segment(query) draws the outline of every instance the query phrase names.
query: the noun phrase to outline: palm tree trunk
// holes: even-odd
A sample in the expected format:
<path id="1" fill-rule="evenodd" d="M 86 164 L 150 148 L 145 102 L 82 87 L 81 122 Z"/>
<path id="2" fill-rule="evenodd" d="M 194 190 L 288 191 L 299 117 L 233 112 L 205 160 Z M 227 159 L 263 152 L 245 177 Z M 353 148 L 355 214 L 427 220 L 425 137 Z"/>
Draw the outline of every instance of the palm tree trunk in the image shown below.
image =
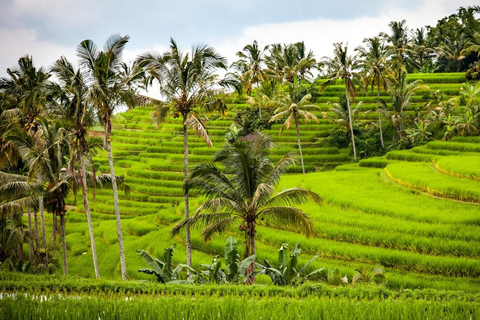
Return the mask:
<path id="1" fill-rule="evenodd" d="M 84 207 L 86 213 L 89 232 L 94 266 L 95 277 L 98 278 L 100 277 L 99 273 L 97 256 L 96 249 L 94 234 L 91 217 L 90 212 L 88 199 L 87 192 L 85 171 L 85 163 L 83 155 L 83 149 L 84 148 L 80 147 L 79 153 L 81 169 L 80 170 L 80 181 L 82 190 Z"/>
<path id="2" fill-rule="evenodd" d="M 43 195 L 39 195 L 39 205 L 40 217 L 42 232 L 42 246 L 45 250 L 47 248 L 46 239 L 46 231 L 44 215 L 44 210 Z"/>
<path id="3" fill-rule="evenodd" d="M 67 256 L 66 239 L 65 240 L 66 233 L 65 235 L 66 228 L 65 213 L 64 213 L 60 215 L 61 231 L 62 245 L 63 265 L 63 272 L 65 277 L 68 273 L 67 262 Z"/>
<path id="4" fill-rule="evenodd" d="M 28 210 L 28 221 L 29 239 L 29 260 L 33 265 L 33 251 L 34 253 L 33 241 L 32 237 L 33 237 L 31 213 L 31 209 L 29 207 Z"/>
<path id="5" fill-rule="evenodd" d="M 121 268 L 121 274 L 123 280 L 127 280 L 126 265 L 125 259 L 123 237 L 121 223 L 119 205 L 117 186 L 114 169 L 113 162 L 113 157 L 112 153 L 110 140 L 111 130 L 111 126 L 110 119 L 106 122 L 105 131 L 105 144 L 107 151 L 108 155 L 108 159 L 112 184 L 115 212 L 117 232 L 119 243 L 120 260 Z"/>
<path id="6" fill-rule="evenodd" d="M 305 174 L 305 169 L 304 165 L 303 156 L 302 152 L 300 139 L 299 124 L 297 115 L 296 111 L 294 111 L 294 115 L 295 121 L 296 130 L 298 145 L 300 156 L 301 161 L 302 173 Z"/>
<path id="7" fill-rule="evenodd" d="M 183 131 L 184 153 L 184 182 L 186 186 L 188 179 L 188 154 L 187 119 L 187 115 L 183 114 Z M 192 265 L 191 256 L 191 252 L 192 248 L 191 247 L 190 226 L 187 224 L 185 228 L 186 236 L 186 245 L 187 261 L 187 265 L 191 267 Z M 189 194 L 188 189 L 185 193 L 185 219 L 189 219 Z"/>
<path id="8" fill-rule="evenodd" d="M 255 254 L 256 247 L 255 238 L 256 230 L 255 225 L 255 221 L 249 221 L 248 224 L 248 237 L 247 248 L 246 252 L 248 252 L 247 257 L 251 255 Z M 253 261 L 251 265 L 247 268 L 246 274 L 250 274 L 254 272 L 255 266 L 255 261 Z M 246 285 L 247 284 L 254 284 L 256 280 L 255 276 L 253 275 L 247 279 Z"/>
<path id="9" fill-rule="evenodd" d="M 52 233 L 53 237 L 53 257 L 56 258 L 56 253 L 57 235 L 57 218 L 56 214 L 53 214 L 53 223 L 52 227 L 53 231 Z"/>
<path id="10" fill-rule="evenodd" d="M 377 84 L 377 91 L 378 105 L 378 109 L 379 123 L 380 137 L 381 145 L 383 149 L 385 148 L 384 144 L 383 133 L 382 123 L 381 116 L 380 97 L 379 87 Z"/>
<path id="11" fill-rule="evenodd" d="M 352 119 L 351 110 L 347 85 L 346 80 L 345 82 L 345 89 L 347 106 L 348 112 L 350 129 L 351 135 L 352 143 L 354 158 L 354 162 L 356 162 L 357 161 L 357 157 L 356 150 L 354 134 L 353 127 L 353 123 Z"/>
<path id="12" fill-rule="evenodd" d="M 35 247 L 38 251 L 39 241 L 38 222 L 38 220 L 37 212 L 35 209 L 34 214 L 34 231 Z"/>

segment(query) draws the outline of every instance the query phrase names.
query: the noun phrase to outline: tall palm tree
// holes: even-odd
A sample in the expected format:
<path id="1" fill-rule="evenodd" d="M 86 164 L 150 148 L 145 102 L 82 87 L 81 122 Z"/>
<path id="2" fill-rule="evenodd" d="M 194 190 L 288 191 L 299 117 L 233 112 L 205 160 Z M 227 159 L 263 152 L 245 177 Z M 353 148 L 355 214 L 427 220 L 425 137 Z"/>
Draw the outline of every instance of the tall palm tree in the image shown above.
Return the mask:
<path id="1" fill-rule="evenodd" d="M 343 43 L 334 43 L 334 58 L 324 57 L 323 62 L 326 67 L 327 67 L 328 79 L 323 85 L 326 86 L 333 83 L 338 79 L 343 80 L 345 87 L 345 93 L 348 111 L 350 127 L 350 132 L 354 157 L 354 161 L 357 162 L 357 157 L 353 127 L 353 123 L 351 114 L 350 99 L 350 95 L 355 102 L 355 93 L 356 89 L 355 85 L 361 86 L 361 80 L 359 75 L 356 71 L 359 67 L 359 62 L 356 57 L 348 56 L 348 47 L 343 45 Z"/>
<path id="2" fill-rule="evenodd" d="M 111 144 L 112 122 L 112 116 L 116 108 L 121 105 L 130 94 L 127 86 L 120 76 L 122 65 L 122 54 L 125 46 L 129 40 L 128 36 L 111 35 L 106 42 L 103 51 L 99 51 L 92 40 L 85 40 L 81 42 L 77 49 L 80 66 L 88 85 L 87 102 L 93 104 L 105 128 L 104 141 L 104 146 L 107 151 L 110 170 L 110 176 L 115 177 Z M 112 179 L 112 184 L 116 222 L 117 232 L 119 242 L 120 262 L 122 279 L 126 281 L 127 275 L 123 239 L 116 179 Z"/>
<path id="3" fill-rule="evenodd" d="M 58 93 L 59 101 L 64 108 L 64 118 L 71 136 L 69 140 L 73 150 L 71 155 L 72 161 L 80 163 L 79 178 L 82 191 L 84 208 L 86 213 L 93 259 L 95 278 L 100 277 L 93 229 L 87 192 L 86 169 L 84 155 L 89 152 L 89 145 L 87 142 L 87 137 L 88 131 L 93 124 L 94 111 L 91 104 L 86 104 L 86 98 L 88 90 L 80 70 L 75 70 L 72 65 L 65 57 L 61 57 L 55 63 L 51 70 L 55 74 L 58 79 L 60 84 Z M 72 168 L 74 171 L 74 162 Z"/>
<path id="4" fill-rule="evenodd" d="M 407 27 L 405 19 L 401 21 L 393 21 L 388 24 L 391 30 L 391 34 L 381 33 L 380 32 L 380 36 L 389 44 L 388 48 L 392 51 L 393 57 L 392 63 L 393 67 L 396 71 L 398 76 L 406 69 L 407 55 L 411 52 L 409 47 Z"/>
<path id="5" fill-rule="evenodd" d="M 223 172 L 214 164 L 203 164 L 196 167 L 192 172 L 190 178 L 185 187 L 188 190 L 194 189 L 206 197 L 206 201 L 198 208 L 193 216 L 177 224 L 172 230 L 172 234 L 177 234 L 180 229 L 189 226 L 204 226 L 201 236 L 207 241 L 217 234 L 225 232 L 234 222 L 239 221 L 238 230 L 245 232 L 245 257 L 255 254 L 256 250 L 255 236 L 257 232 L 257 226 L 260 221 L 294 230 L 309 236 L 314 234 L 313 224 L 306 214 L 301 210 L 292 206 L 309 200 L 318 203 L 322 200 L 317 194 L 309 190 L 298 187 L 285 190 L 275 194 L 275 188 L 278 184 L 281 174 L 285 172 L 286 168 L 294 163 L 293 158 L 289 155 L 284 156 L 277 164 L 273 164 L 268 158 L 271 142 L 269 138 L 258 133 L 252 141 L 238 141 L 231 144 L 226 144 L 214 157 L 214 162 L 220 163 L 229 172 Z"/>
<path id="6" fill-rule="evenodd" d="M 360 47 L 356 49 L 359 53 L 361 60 L 359 65 L 365 73 L 364 78 L 363 76 L 365 86 L 370 85 L 372 93 L 375 86 L 377 89 L 377 98 L 378 108 L 377 106 L 378 113 L 380 136 L 381 144 L 382 148 L 385 148 L 383 137 L 382 118 L 381 116 L 382 112 L 382 105 L 380 99 L 380 90 L 389 90 L 389 86 L 387 78 L 391 73 L 390 64 L 389 66 L 388 59 L 389 55 L 383 42 L 379 37 L 375 37 L 371 38 L 365 38 L 363 42 L 367 48 Z"/>
<path id="7" fill-rule="evenodd" d="M 171 38 L 170 45 L 170 50 L 162 55 L 157 53 L 147 52 L 137 57 L 137 63 L 144 68 L 149 75 L 158 81 L 161 93 L 166 97 L 168 105 L 160 106 L 156 113 L 160 122 L 168 112 L 170 105 L 173 109 L 174 117 L 182 116 L 183 124 L 184 166 L 185 183 L 188 183 L 188 128 L 192 128 L 200 136 L 204 138 L 208 146 L 212 145 L 202 121 L 197 115 L 195 108 L 201 106 L 212 98 L 217 84 L 221 84 L 215 73 L 219 69 L 227 69 L 226 59 L 216 52 L 212 47 L 201 45 L 193 47 L 191 55 L 180 50 L 176 42 Z M 191 252 L 190 229 L 187 225 L 186 233 L 187 264 L 191 267 Z M 189 219 L 189 190 L 185 189 L 185 219 Z"/>
<path id="8" fill-rule="evenodd" d="M 293 84 L 289 86 L 289 93 L 277 100 L 273 101 L 273 104 L 276 108 L 269 122 L 273 122 L 282 119 L 286 119 L 280 130 L 280 135 L 282 134 L 284 129 L 289 129 L 294 123 L 297 136 L 297 140 L 301 161 L 302 173 L 305 174 L 305 170 L 300 139 L 299 118 L 305 121 L 312 120 L 319 122 L 318 118 L 312 113 L 307 110 L 320 110 L 319 107 L 310 102 L 311 95 L 309 94 L 303 96 L 299 95 L 299 90 L 300 86 L 297 84 Z"/>
<path id="9" fill-rule="evenodd" d="M 266 77 L 264 70 L 264 57 L 263 50 L 259 49 L 258 44 L 255 39 L 252 44 L 246 45 L 242 50 L 237 52 L 236 54 L 240 59 L 232 64 L 232 67 L 242 71 L 240 79 L 244 84 L 248 96 L 251 96 L 251 92 L 253 87 L 260 82 L 265 81 Z"/>

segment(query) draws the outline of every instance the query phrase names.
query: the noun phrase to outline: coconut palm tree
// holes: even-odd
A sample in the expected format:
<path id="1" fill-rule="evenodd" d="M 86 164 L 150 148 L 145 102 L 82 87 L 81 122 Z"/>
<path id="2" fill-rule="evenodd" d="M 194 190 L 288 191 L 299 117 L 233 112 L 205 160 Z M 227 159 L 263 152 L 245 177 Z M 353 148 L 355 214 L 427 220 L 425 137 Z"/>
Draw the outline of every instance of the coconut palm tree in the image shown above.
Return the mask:
<path id="1" fill-rule="evenodd" d="M 393 21 L 388 24 L 391 30 L 391 34 L 381 33 L 380 32 L 380 36 L 389 44 L 388 49 L 392 51 L 393 56 L 392 63 L 393 69 L 397 71 L 397 75 L 401 74 L 402 71 L 406 70 L 406 65 L 408 53 L 411 53 L 408 42 L 408 34 L 407 30 L 406 19 L 401 21 Z"/>
<path id="2" fill-rule="evenodd" d="M 320 110 L 319 107 L 310 102 L 311 95 L 309 94 L 303 96 L 299 95 L 300 86 L 297 84 L 293 84 L 289 86 L 289 93 L 281 97 L 277 100 L 273 101 L 273 104 L 276 108 L 269 122 L 273 122 L 282 119 L 286 119 L 280 130 L 280 135 L 282 134 L 284 129 L 289 129 L 294 123 L 296 131 L 298 147 L 301 161 L 302 173 L 305 174 L 305 170 L 300 139 L 299 118 L 305 121 L 312 120 L 319 122 L 318 118 L 312 113 L 307 110 Z"/>
<path id="3" fill-rule="evenodd" d="M 64 108 L 64 112 L 63 117 L 69 131 L 70 138 L 69 140 L 72 151 L 71 158 L 74 162 L 69 166 L 71 171 L 75 171 L 75 162 L 79 162 L 80 166 L 79 174 L 79 178 L 82 191 L 84 208 L 86 213 L 93 259 L 95 278 L 100 277 L 93 229 L 87 192 L 86 168 L 85 163 L 85 154 L 89 154 L 89 145 L 87 141 L 88 130 L 93 126 L 94 116 L 94 111 L 91 104 L 86 103 L 86 98 L 88 90 L 80 70 L 75 70 L 72 65 L 65 57 L 61 57 L 55 63 L 51 70 L 56 76 L 60 82 L 58 93 L 59 102 Z"/>
<path id="4" fill-rule="evenodd" d="M 242 70 L 240 77 L 240 79 L 244 84 L 248 96 L 251 96 L 251 92 L 253 87 L 257 84 L 266 80 L 266 75 L 264 71 L 264 50 L 259 49 L 258 44 L 255 39 L 252 44 L 246 45 L 242 50 L 237 52 L 236 54 L 240 59 L 232 64 L 231 68 L 232 67 L 238 70 Z"/>
<path id="5" fill-rule="evenodd" d="M 103 51 L 99 51 L 92 40 L 85 40 L 81 42 L 77 49 L 77 53 L 81 69 L 88 85 L 87 104 L 92 104 L 96 109 L 105 129 L 104 140 L 104 147 L 107 151 L 110 170 L 110 176 L 115 177 L 111 144 L 112 124 L 112 116 L 116 108 L 120 106 L 131 94 L 124 80 L 121 76 L 122 64 L 122 54 L 125 46 L 129 40 L 128 36 L 111 35 L 106 42 Z M 116 222 L 117 233 L 119 242 L 120 262 L 122 279 L 126 281 L 127 277 L 123 238 L 116 179 L 112 179 L 112 184 Z"/>
<path id="6" fill-rule="evenodd" d="M 196 167 L 192 172 L 190 178 L 185 186 L 187 190 L 195 190 L 200 194 L 206 197 L 206 201 L 198 208 L 193 216 L 177 224 L 172 230 L 172 234 L 176 234 L 183 228 L 189 226 L 203 226 L 202 237 L 207 241 L 217 234 L 225 232 L 233 223 L 238 222 L 238 230 L 245 232 L 245 257 L 255 254 L 256 250 L 255 236 L 257 232 L 257 225 L 262 221 L 268 224 L 279 226 L 310 236 L 314 234 L 314 228 L 312 222 L 303 211 L 292 206 L 309 200 L 320 204 L 321 199 L 317 194 L 309 190 L 298 187 L 285 190 L 275 194 L 275 188 L 278 184 L 281 175 L 294 161 L 290 155 L 284 156 L 277 164 L 273 164 L 268 158 L 271 142 L 269 138 L 257 133 L 251 141 L 237 141 L 232 144 L 227 144 L 214 157 L 214 162 L 221 164 L 229 172 L 223 172 L 214 164 L 203 164 Z"/>
<path id="7" fill-rule="evenodd" d="M 324 84 L 325 87 L 339 79 L 343 80 L 345 87 L 345 93 L 347 104 L 350 127 L 350 132 L 354 157 L 354 161 L 357 162 L 357 157 L 353 127 L 353 123 L 351 114 L 350 99 L 350 95 L 355 102 L 355 93 L 356 89 L 355 85 L 361 86 L 361 80 L 359 75 L 356 71 L 359 67 L 359 62 L 356 57 L 348 56 L 348 46 L 343 46 L 343 43 L 334 43 L 334 58 L 324 57 L 323 64 L 327 67 L 328 79 Z"/>
<path id="8" fill-rule="evenodd" d="M 312 51 L 306 52 L 306 48 L 304 42 L 298 42 L 298 43 L 286 45 L 277 43 L 269 46 L 269 55 L 266 56 L 265 60 L 268 68 L 267 72 L 269 76 L 274 78 L 283 83 L 294 83 L 296 79 L 301 81 L 306 79 L 309 74 L 311 76 L 310 69 L 313 68 L 316 62 Z"/>
<path id="9" fill-rule="evenodd" d="M 12 69 L 8 68 L 7 73 L 10 78 L 0 77 L 0 91 L 9 97 L 6 101 L 11 103 L 2 113 L 1 117 L 5 124 L 4 134 L 8 135 L 10 131 L 20 128 L 35 140 L 36 147 L 39 148 L 40 142 L 37 135 L 38 125 L 39 120 L 46 116 L 47 96 L 50 75 L 42 68 L 35 68 L 32 56 L 24 56 L 18 60 L 18 67 Z M 43 196 L 39 190 L 38 198 L 42 233 L 42 245 L 45 250 L 47 246 L 46 239 L 46 230 L 45 226 Z M 15 146 L 11 143 L 7 143 L 10 148 L 15 149 Z"/>
<path id="10" fill-rule="evenodd" d="M 203 122 L 199 118 L 195 109 L 212 100 L 215 93 L 216 84 L 223 84 L 217 78 L 215 72 L 219 69 L 227 69 L 226 59 L 217 53 L 212 47 L 201 45 L 193 47 L 191 55 L 180 50 L 176 42 L 171 38 L 170 45 L 170 50 L 162 55 L 157 53 L 147 52 L 137 57 L 137 63 L 146 70 L 147 74 L 158 81 L 161 93 L 167 98 L 167 104 L 160 106 L 156 113 L 158 121 L 162 121 L 172 107 L 173 109 L 173 117 L 181 116 L 183 121 L 184 167 L 185 183 L 188 183 L 188 128 L 192 128 L 199 136 L 203 137 L 208 146 L 212 145 Z M 191 246 L 189 225 L 186 229 L 187 265 L 191 266 Z M 185 219 L 189 219 L 189 191 L 185 189 Z"/>
<path id="11" fill-rule="evenodd" d="M 422 27 L 411 31 L 410 36 L 410 43 L 412 59 L 411 60 L 416 66 L 420 72 L 428 72 L 427 67 L 429 67 L 425 65 L 425 60 L 431 58 L 431 54 L 435 51 L 427 45 L 427 34 L 426 29 Z"/>
<path id="12" fill-rule="evenodd" d="M 459 72 L 461 68 L 462 61 L 465 57 L 465 53 L 466 53 L 465 49 L 467 46 L 467 39 L 464 33 L 459 30 L 455 36 L 456 37 L 445 36 L 439 46 L 435 48 L 439 56 L 445 58 L 449 61 L 454 62 L 456 66 L 456 71 Z"/>
<path id="13" fill-rule="evenodd" d="M 403 138 L 404 122 L 403 112 L 409 105 L 413 96 L 417 90 L 428 89 L 428 86 L 422 84 L 422 80 L 417 80 L 408 84 L 407 79 L 407 73 L 403 72 L 399 77 L 399 79 L 388 79 L 390 88 L 391 104 L 394 114 L 392 117 L 392 121 L 396 126 L 397 134 L 400 139 Z"/>
<path id="14" fill-rule="evenodd" d="M 382 148 L 385 148 L 383 137 L 382 118 L 381 114 L 383 113 L 382 106 L 380 99 L 380 90 L 389 90 L 389 86 L 387 78 L 392 73 L 388 61 L 389 53 L 381 39 L 377 36 L 372 38 L 366 38 L 362 41 L 367 48 L 361 47 L 355 49 L 359 52 L 360 60 L 359 66 L 365 73 L 364 78 L 363 76 L 365 86 L 370 85 L 372 94 L 375 86 L 377 89 L 378 117 L 379 121 L 380 139 Z"/>

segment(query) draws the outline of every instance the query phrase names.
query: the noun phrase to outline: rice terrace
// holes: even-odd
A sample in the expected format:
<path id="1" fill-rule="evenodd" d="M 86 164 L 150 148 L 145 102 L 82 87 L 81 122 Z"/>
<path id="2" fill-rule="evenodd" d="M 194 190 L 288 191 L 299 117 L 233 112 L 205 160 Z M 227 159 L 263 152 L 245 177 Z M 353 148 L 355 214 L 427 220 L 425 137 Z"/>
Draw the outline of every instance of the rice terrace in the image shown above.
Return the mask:
<path id="1" fill-rule="evenodd" d="M 255 41 L 237 49 L 236 61 L 227 61 L 217 49 L 203 44 L 183 48 L 172 37 L 165 52 L 153 50 L 139 53 L 132 61 L 123 61 L 122 55 L 131 37 L 114 34 L 101 47 L 92 40 L 79 41 L 75 62 L 61 56 L 50 66 L 38 67 L 29 55 L 22 56 L 0 81 L 0 319 L 461 319 L 480 319 L 480 6 L 461 8 L 431 26 L 412 30 L 405 21 L 395 21 L 356 48 L 341 42 L 334 43 L 329 57 L 316 56 L 303 42 L 261 44 Z M 161 93 L 156 99 L 150 95 L 153 90 Z"/>

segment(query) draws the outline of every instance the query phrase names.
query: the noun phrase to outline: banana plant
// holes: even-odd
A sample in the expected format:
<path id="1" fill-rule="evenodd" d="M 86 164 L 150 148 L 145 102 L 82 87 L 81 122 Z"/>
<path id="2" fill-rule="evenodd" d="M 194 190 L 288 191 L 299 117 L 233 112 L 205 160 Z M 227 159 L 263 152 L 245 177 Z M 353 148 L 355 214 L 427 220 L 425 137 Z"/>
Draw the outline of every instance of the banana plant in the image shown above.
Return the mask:
<path id="1" fill-rule="evenodd" d="M 225 262 L 225 269 L 221 269 L 221 261 L 218 261 L 218 256 L 214 257 L 211 265 L 203 264 L 200 266 L 206 268 L 206 270 L 201 271 L 197 280 L 197 282 L 206 283 L 206 282 L 219 284 L 232 283 L 238 283 L 241 281 L 245 282 L 252 274 L 246 274 L 248 267 L 255 261 L 255 255 L 252 255 L 240 261 L 240 255 L 238 252 L 238 244 L 234 237 L 230 237 L 226 240 L 224 256 Z"/>
<path id="2" fill-rule="evenodd" d="M 274 285 L 284 286 L 287 285 L 299 285 L 310 279 L 314 275 L 322 272 L 324 268 L 317 269 L 302 277 L 308 266 L 319 256 L 315 256 L 300 269 L 299 270 L 298 261 L 301 251 L 300 244 L 297 244 L 288 257 L 288 244 L 283 244 L 279 250 L 278 259 L 278 268 L 273 267 L 268 260 L 264 259 L 264 265 L 258 263 L 257 266 L 260 270 L 255 274 L 265 274 L 270 277 Z"/>
<path id="3" fill-rule="evenodd" d="M 165 283 L 190 284 L 194 282 L 194 278 L 198 275 L 196 271 L 192 268 L 185 264 L 179 264 L 174 270 L 172 261 L 175 245 L 174 243 L 171 247 L 164 249 L 163 261 L 151 256 L 149 253 L 144 250 L 139 250 L 135 251 L 152 267 L 152 269 L 146 268 L 137 270 L 141 272 L 151 275 L 155 275 L 158 282 Z M 190 272 L 193 280 L 179 280 L 179 273 L 185 269 L 188 269 Z"/>

